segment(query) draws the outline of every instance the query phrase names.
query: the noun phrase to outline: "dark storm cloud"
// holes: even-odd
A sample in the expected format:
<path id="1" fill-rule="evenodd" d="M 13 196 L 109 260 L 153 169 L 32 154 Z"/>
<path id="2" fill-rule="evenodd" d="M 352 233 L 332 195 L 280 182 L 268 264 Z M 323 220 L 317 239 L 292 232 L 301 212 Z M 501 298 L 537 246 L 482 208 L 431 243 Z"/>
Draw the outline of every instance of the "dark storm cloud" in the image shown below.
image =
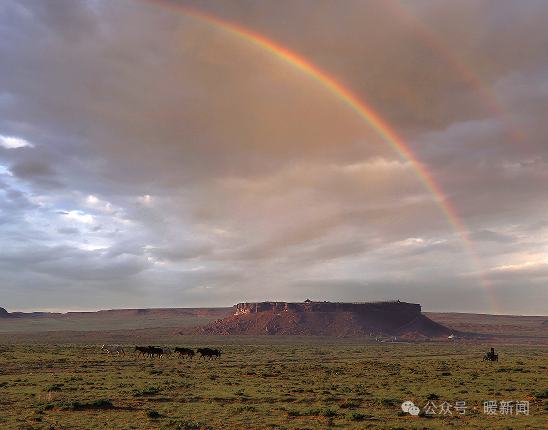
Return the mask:
<path id="1" fill-rule="evenodd" d="M 9 170 L 15 177 L 32 182 L 35 187 L 40 188 L 54 189 L 59 188 L 63 188 L 66 186 L 56 179 L 58 176 L 54 170 L 45 162 L 28 160 L 10 166 Z"/>

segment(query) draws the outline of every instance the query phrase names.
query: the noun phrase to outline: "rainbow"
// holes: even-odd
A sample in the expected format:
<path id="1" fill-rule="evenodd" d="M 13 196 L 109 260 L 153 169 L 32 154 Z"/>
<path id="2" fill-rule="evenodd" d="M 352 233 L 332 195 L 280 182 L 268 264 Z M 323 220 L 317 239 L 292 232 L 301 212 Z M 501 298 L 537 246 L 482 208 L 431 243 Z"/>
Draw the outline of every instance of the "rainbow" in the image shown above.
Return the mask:
<path id="1" fill-rule="evenodd" d="M 255 46 L 297 69 L 314 80 L 342 101 L 360 117 L 372 126 L 375 131 L 387 142 L 404 161 L 410 165 L 419 180 L 430 194 L 459 237 L 473 264 L 473 271 L 477 273 L 487 295 L 486 299 L 495 313 L 498 313 L 499 305 L 490 290 L 490 285 L 484 275 L 485 271 L 478 257 L 468 231 L 458 216 L 454 208 L 450 205 L 441 189 L 421 163 L 412 153 L 401 138 L 393 130 L 373 109 L 362 101 L 347 88 L 327 73 L 316 66 L 311 62 L 286 47 L 271 40 L 260 34 L 195 9 L 165 2 L 158 3 L 151 0 L 130 0 L 132 1 L 171 11 L 220 30 L 251 45 Z"/>
<path id="2" fill-rule="evenodd" d="M 427 46 L 447 63 L 476 93 L 480 95 L 482 100 L 486 107 L 490 108 L 506 125 L 510 139 L 523 147 L 527 147 L 527 137 L 525 131 L 519 126 L 508 112 L 508 109 L 492 89 L 484 83 L 458 53 L 450 49 L 447 43 L 443 41 L 441 37 L 421 20 L 418 14 L 412 12 L 410 8 L 398 0 L 394 0 L 391 4 L 390 10 L 406 21 L 412 20 L 414 26 L 414 30 L 417 37 Z"/>

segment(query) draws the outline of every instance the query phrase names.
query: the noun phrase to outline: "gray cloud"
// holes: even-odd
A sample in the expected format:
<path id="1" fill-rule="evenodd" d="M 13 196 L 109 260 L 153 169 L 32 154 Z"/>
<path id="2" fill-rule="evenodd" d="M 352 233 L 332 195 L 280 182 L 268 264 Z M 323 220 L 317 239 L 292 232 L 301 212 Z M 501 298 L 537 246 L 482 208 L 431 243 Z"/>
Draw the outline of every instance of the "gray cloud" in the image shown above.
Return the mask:
<path id="1" fill-rule="evenodd" d="M 516 237 L 510 235 L 506 235 L 491 231 L 487 230 L 483 230 L 478 232 L 474 232 L 472 235 L 473 240 L 478 241 L 490 241 L 499 243 L 503 244 L 514 243 L 518 240 Z"/>
<path id="2" fill-rule="evenodd" d="M 58 231 L 58 233 L 68 235 L 77 235 L 80 233 L 78 229 L 76 228 L 72 228 L 68 227 L 66 228 L 60 228 L 56 231 Z"/>
<path id="3" fill-rule="evenodd" d="M 178 245 L 162 248 L 154 248 L 149 250 L 150 254 L 161 261 L 165 260 L 175 262 L 191 259 L 194 259 L 198 257 L 206 257 L 212 254 L 215 245 L 203 243 L 199 245 Z"/>
<path id="4" fill-rule="evenodd" d="M 164 3 L 7 0 L 0 15 L 0 136 L 29 143 L 18 147 L 0 146 L 0 266 L 5 284 L 0 286 L 1 306 L 11 310 L 58 306 L 91 308 L 229 305 L 247 300 L 370 300 L 397 299 L 418 302 L 427 310 L 539 313 L 539 301 L 524 298 L 541 294 L 546 258 L 546 219 L 548 74 L 546 70 L 548 10 L 543 3 L 454 1 L 367 2 L 183 1 Z M 364 109 L 360 112 L 321 81 L 265 48 L 185 14 L 187 6 L 261 35 L 309 61 L 354 95 Z M 486 295 L 484 277 L 493 281 L 493 291 Z M 363 118 L 368 108 L 378 116 Z"/>

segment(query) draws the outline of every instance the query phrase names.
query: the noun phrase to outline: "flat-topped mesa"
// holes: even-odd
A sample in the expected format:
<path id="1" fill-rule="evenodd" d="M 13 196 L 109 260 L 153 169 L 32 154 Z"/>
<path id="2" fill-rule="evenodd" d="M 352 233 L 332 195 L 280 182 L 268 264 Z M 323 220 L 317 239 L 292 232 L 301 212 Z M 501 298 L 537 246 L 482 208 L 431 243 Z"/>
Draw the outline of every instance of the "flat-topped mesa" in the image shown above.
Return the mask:
<path id="1" fill-rule="evenodd" d="M 364 314 L 385 313 L 396 313 L 420 316 L 422 307 L 418 304 L 394 301 L 359 303 L 327 302 L 315 302 L 308 300 L 304 302 L 268 302 L 238 303 L 236 306 L 237 310 L 235 315 L 250 314 L 273 311 L 280 312 L 349 312 Z"/>
<path id="2" fill-rule="evenodd" d="M 411 338 L 446 336 L 450 334 L 451 330 L 436 323 L 423 315 L 419 304 L 391 301 L 362 303 L 316 302 L 308 300 L 304 302 L 264 302 L 240 303 L 236 305 L 236 314 L 198 328 L 198 334 L 262 335 L 335 336 L 370 336 L 384 334 L 398 337 L 405 335 Z"/>

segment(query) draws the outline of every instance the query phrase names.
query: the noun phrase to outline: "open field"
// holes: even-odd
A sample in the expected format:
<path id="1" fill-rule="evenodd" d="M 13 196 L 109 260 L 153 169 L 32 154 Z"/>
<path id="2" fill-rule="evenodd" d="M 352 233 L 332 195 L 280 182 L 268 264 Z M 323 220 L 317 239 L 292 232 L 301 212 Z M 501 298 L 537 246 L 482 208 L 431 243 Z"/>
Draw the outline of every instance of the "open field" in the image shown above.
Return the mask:
<path id="1" fill-rule="evenodd" d="M 460 313 L 424 313 L 427 317 L 440 324 L 460 332 L 475 333 L 466 337 L 471 338 L 489 338 L 492 343 L 506 343 L 525 344 L 548 345 L 548 324 L 543 324 L 548 318 L 547 316 L 525 316 L 503 315 L 472 314 Z"/>
<path id="2" fill-rule="evenodd" d="M 170 327 L 179 328 L 206 324 L 235 313 L 233 308 L 176 308 L 172 309 L 143 309 L 109 310 L 94 312 L 72 312 L 61 314 L 48 313 L 40 314 L 23 314 L 19 316 L 8 318 L 0 318 L 0 334 L 32 333 L 58 331 L 69 331 L 82 332 L 112 330 L 133 330 Z"/>
<path id="3" fill-rule="evenodd" d="M 426 314 L 432 319 L 456 330 L 479 333 L 476 337 L 464 340 L 433 339 L 427 342 L 405 343 L 382 343 L 370 338 L 358 337 L 180 335 L 178 329 L 221 317 L 215 314 L 172 311 L 138 312 L 134 311 L 38 316 L 0 319 L 0 429 L 220 429 L 229 428 L 252 429 L 442 429 L 544 429 L 548 427 L 548 339 L 543 317 L 521 317 L 461 314 Z M 158 359 L 138 357 L 133 351 L 134 345 L 152 345 L 220 348 L 223 353 L 219 360 L 180 359 L 174 356 Z M 98 348 L 104 343 L 125 345 L 126 355 L 112 358 Z M 419 417 L 402 412 L 401 403 L 409 400 L 421 409 Z M 482 356 L 493 345 L 500 357 L 500 362 L 482 362 Z M 230 307 L 215 311 L 231 313 Z"/>
<path id="4" fill-rule="evenodd" d="M 3 389 L 0 404 L 0 427 L 7 429 L 201 429 L 231 428 L 316 429 L 320 428 L 349 429 L 439 429 L 443 428 L 530 429 L 546 429 L 548 408 L 548 347 L 512 346 L 498 348 L 500 362 L 484 362 L 480 359 L 488 347 L 439 343 L 408 344 L 364 342 L 352 345 L 319 344 L 311 339 L 292 338 L 278 344 L 265 344 L 266 337 L 252 338 L 244 345 L 228 336 L 223 343 L 207 343 L 224 351 L 220 359 L 211 361 L 170 358 L 138 358 L 130 346 L 126 345 L 126 356 L 111 357 L 100 351 L 100 345 L 4 345 L 0 347 L 0 385 Z M 400 405 L 405 401 L 411 401 L 422 410 L 420 417 L 403 413 Z M 185 337 L 182 346 L 199 347 L 209 340 Z M 484 408 L 486 401 L 497 402 L 490 410 L 497 414 L 486 414 Z M 442 414 L 441 403 L 452 414 Z"/>

